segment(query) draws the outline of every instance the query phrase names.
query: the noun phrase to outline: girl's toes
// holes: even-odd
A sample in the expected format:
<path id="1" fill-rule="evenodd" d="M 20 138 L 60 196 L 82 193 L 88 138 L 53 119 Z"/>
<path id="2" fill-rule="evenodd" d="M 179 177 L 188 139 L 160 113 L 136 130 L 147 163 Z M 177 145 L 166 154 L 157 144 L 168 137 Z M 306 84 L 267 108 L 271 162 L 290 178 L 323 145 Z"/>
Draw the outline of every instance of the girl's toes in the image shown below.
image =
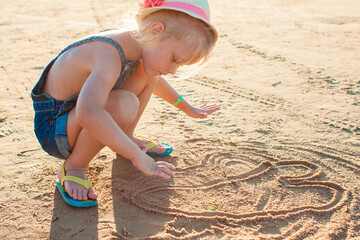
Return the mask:
<path id="1" fill-rule="evenodd" d="M 167 150 L 165 148 L 160 145 L 159 144 L 157 151 L 158 154 L 161 154 L 165 152 Z"/>
<path id="2" fill-rule="evenodd" d="M 97 199 L 97 194 L 96 194 L 94 189 L 92 187 L 89 189 L 88 196 L 90 199 Z"/>
<path id="3" fill-rule="evenodd" d="M 68 193 L 70 197 L 74 198 L 74 191 L 72 189 L 68 190 L 65 188 L 67 193 Z"/>
<path id="4" fill-rule="evenodd" d="M 72 192 L 72 196 L 70 195 L 74 200 L 78 200 L 78 193 L 76 189 L 73 189 Z"/>
<path id="5" fill-rule="evenodd" d="M 154 148 L 149 149 L 149 152 L 158 153 L 156 154 L 161 154 L 165 152 L 166 150 L 165 148 L 160 145 L 156 146 L 152 147 Z"/>
<path id="6" fill-rule="evenodd" d="M 84 200 L 82 201 L 88 200 L 87 191 L 86 189 L 83 189 L 81 193 L 81 199 L 79 200 Z"/>

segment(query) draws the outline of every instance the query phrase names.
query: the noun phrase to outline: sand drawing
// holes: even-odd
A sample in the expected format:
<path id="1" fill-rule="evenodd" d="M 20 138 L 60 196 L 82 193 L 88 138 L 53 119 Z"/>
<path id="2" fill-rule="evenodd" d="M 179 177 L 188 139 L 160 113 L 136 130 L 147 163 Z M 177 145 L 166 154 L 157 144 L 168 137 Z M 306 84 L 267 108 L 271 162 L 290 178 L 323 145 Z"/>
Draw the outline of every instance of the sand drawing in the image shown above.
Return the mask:
<path id="1" fill-rule="evenodd" d="M 174 217 L 174 221 L 167 223 L 166 231 L 170 238 L 187 239 L 213 233 L 221 233 L 232 227 L 239 227 L 245 223 L 288 218 L 306 213 L 313 214 L 324 214 L 333 212 L 341 207 L 349 198 L 349 191 L 340 185 L 327 180 L 322 170 L 318 165 L 306 160 L 282 160 L 272 156 L 254 145 L 233 147 L 238 150 L 226 153 L 218 152 L 213 150 L 203 158 L 199 164 L 181 168 L 177 172 L 173 184 L 165 184 L 157 179 L 139 178 L 132 181 L 119 192 L 125 201 L 150 213 Z M 195 221 L 199 226 L 196 231 L 189 232 L 184 229 Z M 198 142 L 208 142 L 208 140 L 198 139 Z M 296 199 L 307 199 L 306 203 Z M 193 176 L 189 177 L 189 171 Z M 167 204 L 170 200 L 171 204 Z"/>
<path id="2" fill-rule="evenodd" d="M 155 161 L 167 161 L 174 165 L 176 176 L 169 181 L 146 176 L 135 168 L 130 161 L 119 157 L 110 148 L 104 148 L 90 164 L 88 176 L 98 194 L 99 206 L 88 209 L 75 209 L 65 203 L 55 184 L 57 173 L 62 161 L 48 155 L 41 148 L 34 133 L 33 108 L 30 93 L 48 62 L 66 46 L 86 36 L 109 28 L 128 27 L 128 16 L 137 11 L 137 1 L 92 0 L 88 1 L 11 1 L 0 1 L 1 10 L 0 24 L 2 32 L 0 66 L 0 143 L 1 147 L 0 162 L 0 210 L 1 214 L 0 239 L 155 239 L 228 240 L 233 239 L 270 240 L 291 240 L 306 239 L 347 240 L 360 239 L 360 44 L 360 0 L 341 1 L 329 0 L 209 1 L 212 9 L 211 18 L 219 29 L 219 41 L 207 65 L 194 76 L 179 81 L 181 74 L 168 78 L 170 83 L 187 101 L 195 106 L 217 103 L 221 104 L 221 110 L 204 119 L 193 119 L 159 98 L 152 97 L 136 129 L 136 134 L 147 136 L 156 142 L 168 143 L 175 149 L 170 157 L 155 157 Z"/>

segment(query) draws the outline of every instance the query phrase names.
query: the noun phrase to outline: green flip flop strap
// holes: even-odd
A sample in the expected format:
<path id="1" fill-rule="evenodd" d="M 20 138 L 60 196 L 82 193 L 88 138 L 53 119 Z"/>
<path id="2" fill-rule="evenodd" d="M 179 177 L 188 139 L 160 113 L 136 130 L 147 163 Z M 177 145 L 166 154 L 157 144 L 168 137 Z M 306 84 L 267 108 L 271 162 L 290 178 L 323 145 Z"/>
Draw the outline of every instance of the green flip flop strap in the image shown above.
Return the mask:
<path id="1" fill-rule="evenodd" d="M 153 142 L 149 142 L 146 147 L 146 150 L 148 150 L 155 146 L 158 146 Z"/>
<path id="2" fill-rule="evenodd" d="M 146 150 L 148 150 L 155 146 L 157 146 L 157 144 L 156 144 L 149 138 L 145 136 L 137 136 L 138 138 L 149 141 L 149 142 L 146 146 Z"/>
<path id="3" fill-rule="evenodd" d="M 74 176 L 64 176 L 61 181 L 61 185 L 63 186 L 65 181 L 71 181 L 79 184 L 83 186 L 88 190 L 89 190 L 89 189 L 92 185 L 90 181 L 89 180 L 85 180 Z"/>

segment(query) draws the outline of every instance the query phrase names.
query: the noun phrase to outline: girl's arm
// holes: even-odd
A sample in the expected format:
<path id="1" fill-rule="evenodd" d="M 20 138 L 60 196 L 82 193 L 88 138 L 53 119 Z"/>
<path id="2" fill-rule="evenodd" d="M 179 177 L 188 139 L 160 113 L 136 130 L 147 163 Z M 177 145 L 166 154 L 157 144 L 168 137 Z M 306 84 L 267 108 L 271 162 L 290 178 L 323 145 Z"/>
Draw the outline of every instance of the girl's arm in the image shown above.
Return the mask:
<path id="1" fill-rule="evenodd" d="M 132 161 L 135 167 L 147 175 L 158 176 L 168 179 L 174 175 L 171 170 L 175 169 L 171 164 L 163 162 L 156 162 L 138 147 L 122 130 L 113 119 L 109 113 L 104 109 L 110 93 L 115 82 L 120 73 L 119 67 L 121 64 L 117 51 L 114 55 L 107 56 L 104 51 L 95 58 L 93 67 L 91 67 L 91 73 L 82 88 L 80 92 L 76 107 L 76 114 L 77 120 L 83 128 L 89 132 L 93 137 L 103 144 L 124 157 Z"/>
<path id="2" fill-rule="evenodd" d="M 187 102 L 183 97 L 180 102 L 176 105 L 176 107 L 191 117 L 198 118 L 204 118 L 208 116 L 210 114 L 220 109 L 220 105 L 218 104 L 209 105 L 205 104 L 198 108 L 193 106 Z M 169 83 L 169 82 L 162 77 L 159 77 L 159 79 L 153 93 L 154 94 L 159 97 L 168 102 L 171 104 L 173 104 L 178 101 L 178 100 L 180 96 L 177 92 Z"/>

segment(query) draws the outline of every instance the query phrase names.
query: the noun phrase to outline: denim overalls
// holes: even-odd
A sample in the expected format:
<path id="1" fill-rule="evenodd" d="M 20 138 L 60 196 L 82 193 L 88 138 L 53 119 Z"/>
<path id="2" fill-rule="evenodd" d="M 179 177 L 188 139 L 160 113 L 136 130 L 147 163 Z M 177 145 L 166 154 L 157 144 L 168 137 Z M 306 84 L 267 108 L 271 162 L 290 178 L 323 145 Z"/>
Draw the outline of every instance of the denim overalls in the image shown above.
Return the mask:
<path id="1" fill-rule="evenodd" d="M 118 42 L 111 38 L 100 36 L 92 36 L 76 42 L 70 45 L 60 52 L 58 56 L 50 62 L 43 72 L 39 80 L 33 89 L 31 95 L 35 112 L 34 125 L 34 130 L 38 140 L 44 150 L 52 156 L 63 159 L 67 159 L 71 155 L 71 150 L 68 143 L 66 129 L 68 114 L 76 105 L 78 94 L 64 101 L 57 100 L 48 94 L 42 92 L 42 90 L 48 74 L 53 64 L 60 55 L 69 49 L 91 41 L 102 41 L 111 44 L 118 50 L 122 63 L 122 69 L 119 77 L 113 88 L 113 90 L 117 89 L 126 81 L 136 68 L 140 62 L 140 60 L 133 62 L 129 62 L 126 58 L 122 48 Z"/>

